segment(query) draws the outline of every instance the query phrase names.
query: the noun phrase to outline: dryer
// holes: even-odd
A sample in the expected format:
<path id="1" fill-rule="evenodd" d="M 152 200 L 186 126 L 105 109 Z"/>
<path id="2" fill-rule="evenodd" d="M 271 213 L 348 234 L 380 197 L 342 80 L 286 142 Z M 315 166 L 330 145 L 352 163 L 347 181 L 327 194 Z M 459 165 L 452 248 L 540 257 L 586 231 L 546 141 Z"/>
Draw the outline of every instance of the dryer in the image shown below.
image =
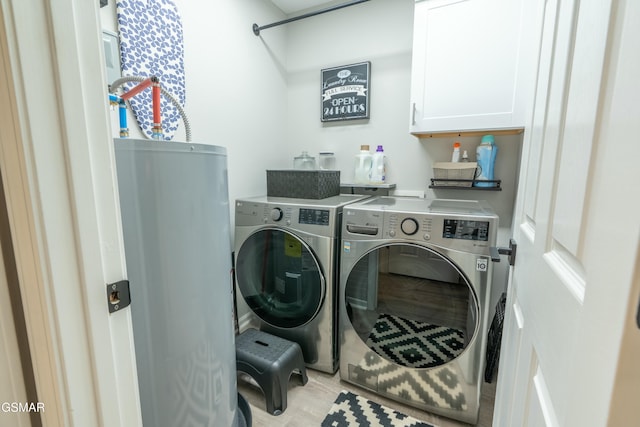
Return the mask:
<path id="1" fill-rule="evenodd" d="M 477 422 L 484 369 L 490 306 L 492 276 L 489 247 L 496 245 L 498 217 L 486 203 L 478 201 L 379 197 L 345 207 L 343 220 L 339 295 L 340 313 L 340 377 L 344 380 L 405 404 L 472 424 Z"/>
<path id="2" fill-rule="evenodd" d="M 238 312 L 248 312 L 247 316 L 239 320 L 241 331 L 251 327 L 297 342 L 301 346 L 307 367 L 334 374 L 338 366 L 338 318 L 337 299 L 339 250 L 343 206 L 369 197 L 360 195 L 338 195 L 329 198 L 314 200 L 262 196 L 237 200 L 235 214 L 235 265 Z"/>

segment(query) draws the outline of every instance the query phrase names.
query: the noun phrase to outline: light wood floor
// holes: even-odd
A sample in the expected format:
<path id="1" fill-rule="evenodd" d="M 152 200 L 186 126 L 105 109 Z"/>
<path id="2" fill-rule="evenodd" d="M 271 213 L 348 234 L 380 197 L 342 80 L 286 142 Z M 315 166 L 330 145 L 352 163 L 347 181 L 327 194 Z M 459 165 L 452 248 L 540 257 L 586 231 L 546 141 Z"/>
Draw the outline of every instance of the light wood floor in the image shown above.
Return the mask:
<path id="1" fill-rule="evenodd" d="M 250 404 L 252 412 L 253 427 L 319 427 L 340 391 L 347 390 L 392 409 L 396 410 L 419 420 L 433 424 L 437 427 L 453 427 L 468 426 L 468 424 L 425 412 L 382 397 L 363 389 L 340 380 L 339 372 L 333 375 L 308 369 L 307 374 L 309 379 L 306 385 L 302 386 L 300 376 L 294 373 L 289 381 L 288 402 L 286 410 L 280 416 L 273 416 L 266 412 L 265 400 L 261 390 L 251 378 L 244 374 L 238 374 L 238 390 Z M 482 392 L 479 421 L 477 426 L 484 427 L 490 427 L 492 423 L 495 394 L 495 380 L 492 384 L 484 383 Z"/>

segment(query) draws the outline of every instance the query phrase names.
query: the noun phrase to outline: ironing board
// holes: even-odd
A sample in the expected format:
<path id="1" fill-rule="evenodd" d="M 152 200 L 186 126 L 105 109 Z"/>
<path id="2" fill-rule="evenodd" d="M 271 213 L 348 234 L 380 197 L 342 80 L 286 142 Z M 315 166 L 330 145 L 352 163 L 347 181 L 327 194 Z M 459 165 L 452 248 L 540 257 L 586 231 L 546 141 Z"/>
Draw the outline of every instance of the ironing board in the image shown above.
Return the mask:
<path id="1" fill-rule="evenodd" d="M 159 77 L 162 88 L 169 93 L 184 107 L 186 98 L 185 93 L 184 48 L 182 22 L 176 6 L 172 0 L 117 0 L 116 5 L 121 57 L 122 76 Z M 153 117 L 151 89 L 142 92 L 129 100 L 131 108 L 142 131 L 148 138 L 152 138 Z M 161 107 L 162 113 L 163 140 L 172 140 L 181 119 L 177 108 L 166 97 L 162 97 Z M 125 89 L 130 89 L 138 83 L 125 83 Z"/>

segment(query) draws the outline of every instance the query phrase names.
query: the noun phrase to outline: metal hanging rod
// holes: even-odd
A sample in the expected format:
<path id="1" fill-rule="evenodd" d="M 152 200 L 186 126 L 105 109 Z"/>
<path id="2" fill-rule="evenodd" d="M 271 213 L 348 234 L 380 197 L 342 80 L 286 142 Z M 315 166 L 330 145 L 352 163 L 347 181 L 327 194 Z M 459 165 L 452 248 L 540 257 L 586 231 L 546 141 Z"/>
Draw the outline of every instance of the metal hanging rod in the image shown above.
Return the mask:
<path id="1" fill-rule="evenodd" d="M 255 35 L 259 36 L 261 30 L 270 28 L 303 19 L 321 14 L 328 12 L 351 6 L 368 1 L 370 0 L 353 0 L 342 4 L 329 7 L 305 14 L 262 26 L 258 26 L 258 25 L 254 23 L 252 28 Z"/>

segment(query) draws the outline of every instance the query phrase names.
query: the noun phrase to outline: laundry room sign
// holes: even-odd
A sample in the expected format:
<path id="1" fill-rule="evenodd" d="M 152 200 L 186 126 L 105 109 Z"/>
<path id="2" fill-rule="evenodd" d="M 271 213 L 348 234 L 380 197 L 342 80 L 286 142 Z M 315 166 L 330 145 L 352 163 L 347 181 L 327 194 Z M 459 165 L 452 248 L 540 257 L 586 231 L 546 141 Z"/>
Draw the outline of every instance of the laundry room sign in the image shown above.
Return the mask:
<path id="1" fill-rule="evenodd" d="M 370 76 L 371 62 L 353 64 L 321 70 L 321 85 L 322 105 L 321 122 L 356 119 L 369 119 L 369 104 Z"/>

